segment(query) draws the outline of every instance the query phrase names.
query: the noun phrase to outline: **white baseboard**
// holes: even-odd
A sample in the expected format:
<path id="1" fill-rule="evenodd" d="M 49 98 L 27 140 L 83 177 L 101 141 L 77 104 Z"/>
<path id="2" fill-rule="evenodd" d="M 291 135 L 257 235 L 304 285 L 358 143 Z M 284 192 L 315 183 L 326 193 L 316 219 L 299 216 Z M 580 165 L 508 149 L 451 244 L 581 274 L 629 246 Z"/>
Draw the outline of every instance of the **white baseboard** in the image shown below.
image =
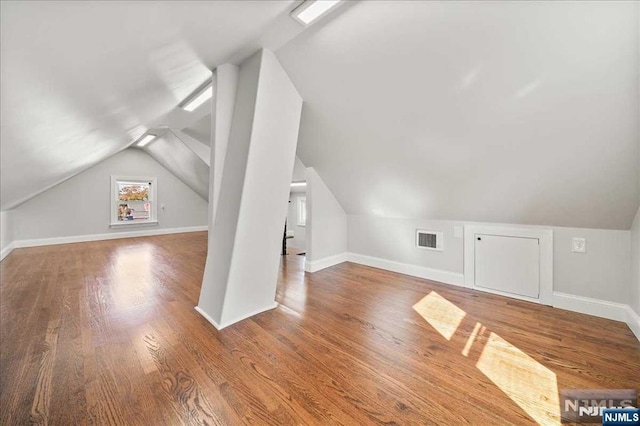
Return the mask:
<path id="1" fill-rule="evenodd" d="M 347 261 L 399 273 L 435 281 L 447 284 L 459 286 L 464 286 L 464 274 L 435 269 L 383 259 L 355 253 L 347 253 Z"/>
<path id="2" fill-rule="evenodd" d="M 246 314 L 237 317 L 231 320 L 224 321 L 221 325 L 221 329 L 229 326 L 241 321 L 259 314 L 276 308 L 278 305 L 275 301 L 265 307 L 258 309 Z"/>
<path id="3" fill-rule="evenodd" d="M 198 306 L 195 307 L 195 310 L 201 314 L 204 318 L 214 326 L 217 330 L 221 330 L 231 325 L 246 319 L 275 308 L 279 305 L 275 301 L 273 303 L 264 308 L 259 309 L 244 315 L 242 315 L 232 320 L 226 321 L 221 324 L 218 323 L 203 310 Z"/>
<path id="4" fill-rule="evenodd" d="M 15 246 L 14 242 L 12 242 L 0 251 L 0 261 L 1 261 L 7 256 L 8 256 L 15 247 Z"/>
<path id="5" fill-rule="evenodd" d="M 19 240 L 13 242 L 13 248 L 32 247 L 74 243 L 106 240 L 139 237 L 194 232 L 205 231 L 209 228 L 206 226 L 199 226 L 176 228 L 154 229 L 147 229 L 124 232 L 117 232 L 102 234 L 94 234 L 74 236 L 39 239 Z"/>
<path id="6" fill-rule="evenodd" d="M 336 255 L 313 261 L 305 260 L 305 271 L 308 272 L 313 273 L 321 270 L 347 261 L 347 253 L 343 253 Z"/>
<path id="7" fill-rule="evenodd" d="M 573 295 L 557 292 L 553 292 L 553 305 L 554 307 L 614 320 L 623 322 L 627 322 L 627 311 L 628 305 L 580 296 Z"/>
<path id="8" fill-rule="evenodd" d="M 626 304 L 612 302 L 596 299 L 557 292 L 553 292 L 553 306 L 559 308 L 626 323 L 640 341 L 640 316 Z M 445 271 L 414 265 L 353 253 L 347 253 L 347 261 L 426 279 L 448 284 L 464 287 L 464 274 Z"/>
<path id="9" fill-rule="evenodd" d="M 199 313 L 210 323 L 218 330 L 220 330 L 222 327 L 211 317 L 203 310 L 198 306 L 197 307 L 196 305 L 195 310 Z"/>
<path id="10" fill-rule="evenodd" d="M 626 306 L 626 315 L 627 313 L 626 322 L 627 324 L 640 342 L 640 315 L 633 310 L 630 306 Z"/>

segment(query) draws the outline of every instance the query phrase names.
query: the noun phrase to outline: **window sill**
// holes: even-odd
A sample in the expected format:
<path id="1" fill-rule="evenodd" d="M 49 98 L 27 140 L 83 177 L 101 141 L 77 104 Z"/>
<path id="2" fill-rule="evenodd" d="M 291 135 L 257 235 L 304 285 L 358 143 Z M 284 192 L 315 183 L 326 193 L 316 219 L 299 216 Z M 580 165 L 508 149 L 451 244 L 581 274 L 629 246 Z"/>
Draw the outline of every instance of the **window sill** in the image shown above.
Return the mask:
<path id="1" fill-rule="evenodd" d="M 109 227 L 112 228 L 122 228 L 131 227 L 144 226 L 142 227 L 151 226 L 156 226 L 160 224 L 157 220 L 155 221 L 139 222 L 129 221 L 125 221 L 113 223 L 110 223 Z"/>

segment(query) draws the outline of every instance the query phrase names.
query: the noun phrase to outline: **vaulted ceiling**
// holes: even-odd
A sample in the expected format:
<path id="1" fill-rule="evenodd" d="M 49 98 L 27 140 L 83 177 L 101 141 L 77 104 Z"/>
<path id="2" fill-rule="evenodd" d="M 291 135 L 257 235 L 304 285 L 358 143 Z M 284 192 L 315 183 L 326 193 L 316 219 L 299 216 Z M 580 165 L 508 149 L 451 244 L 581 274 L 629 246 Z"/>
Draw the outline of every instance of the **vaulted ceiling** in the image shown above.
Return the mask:
<path id="1" fill-rule="evenodd" d="M 148 129 L 160 126 L 192 130 L 191 136 L 208 140 L 207 123 L 192 122 L 190 113 L 176 109 L 177 105 L 210 76 L 212 69 L 223 62 L 236 62 L 263 46 L 275 50 L 303 29 L 288 16 L 294 1 L 128 2 L 6 2 L 1 2 L 1 78 L 2 100 L 0 209 L 5 210 L 100 161 L 124 148 Z"/>
<path id="2" fill-rule="evenodd" d="M 308 30 L 276 53 L 305 100 L 298 150 L 301 161 L 317 170 L 348 213 L 391 217 L 444 219 L 582 227 L 630 229 L 639 201 L 639 2 L 480 2 L 374 1 L 358 3 L 317 30 Z"/>
<path id="3" fill-rule="evenodd" d="M 304 30 L 288 16 L 294 1 L 126 2 L 1 2 L 1 56 L 2 99 L 0 208 L 5 210 L 126 147 L 147 129 L 162 129 L 169 145 L 182 141 L 196 152 L 210 139 L 210 117 L 201 109 L 191 114 L 175 107 L 223 62 L 238 62 L 261 46 L 274 50 L 305 100 L 297 154 L 307 166 L 314 166 L 348 213 L 398 217 L 445 219 L 582 227 L 628 229 L 640 202 L 639 5 L 634 2 L 475 2 L 387 1 L 351 2 L 325 21 Z M 181 178 L 202 184 L 204 173 L 199 162 L 197 174 L 190 170 Z M 159 145 L 156 155 L 166 154 Z"/>

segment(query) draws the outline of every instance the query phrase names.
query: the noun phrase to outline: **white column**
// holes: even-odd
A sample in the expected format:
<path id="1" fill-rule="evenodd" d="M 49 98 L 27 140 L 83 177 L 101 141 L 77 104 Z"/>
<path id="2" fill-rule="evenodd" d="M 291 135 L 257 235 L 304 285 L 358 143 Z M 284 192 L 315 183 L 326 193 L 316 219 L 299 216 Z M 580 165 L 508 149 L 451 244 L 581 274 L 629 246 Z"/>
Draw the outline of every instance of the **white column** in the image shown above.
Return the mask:
<path id="1" fill-rule="evenodd" d="M 239 67 L 231 64 L 224 64 L 216 68 L 214 75 L 215 83 L 212 88 L 216 90 L 214 94 L 212 105 L 212 126 L 211 157 L 210 161 L 211 167 L 211 172 L 210 179 L 213 183 L 210 187 L 210 200 L 212 200 L 210 207 L 211 217 L 210 223 L 212 224 L 215 213 L 220 192 L 222 175 L 224 168 L 224 162 L 227 150 L 231 128 L 239 75 Z"/>
<path id="2" fill-rule="evenodd" d="M 258 313 L 275 307 L 275 299 L 282 234 L 286 215 L 302 105 L 302 99 L 272 52 L 262 49 L 239 66 L 236 90 L 232 90 L 232 68 L 217 69 L 216 115 L 212 157 L 213 172 L 209 187 L 212 194 L 210 233 L 207 261 L 199 303 L 196 309 L 219 329 Z M 229 103 L 234 91 L 235 97 L 231 117 Z"/>

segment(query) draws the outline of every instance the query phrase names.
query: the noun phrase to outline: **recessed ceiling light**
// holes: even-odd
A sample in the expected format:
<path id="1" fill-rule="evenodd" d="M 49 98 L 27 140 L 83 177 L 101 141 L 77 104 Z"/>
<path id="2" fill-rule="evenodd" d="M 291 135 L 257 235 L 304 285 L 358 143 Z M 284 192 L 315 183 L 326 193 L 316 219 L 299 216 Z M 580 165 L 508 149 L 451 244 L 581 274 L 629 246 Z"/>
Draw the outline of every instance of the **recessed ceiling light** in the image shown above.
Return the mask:
<path id="1" fill-rule="evenodd" d="M 139 141 L 136 145 L 136 146 L 141 147 L 143 147 L 150 143 L 152 140 L 156 138 L 156 135 L 148 134 L 139 140 Z"/>
<path id="2" fill-rule="evenodd" d="M 190 112 L 194 110 L 212 97 L 212 84 L 209 80 L 205 85 L 200 87 L 182 103 L 181 107 L 185 110 Z"/>
<path id="3" fill-rule="evenodd" d="M 330 10 L 339 4 L 341 0 L 306 0 L 290 14 L 292 17 L 304 25 L 308 25 L 322 16 L 326 14 Z"/>
<path id="4" fill-rule="evenodd" d="M 305 182 L 292 182 L 291 185 L 291 187 L 302 187 L 307 185 L 307 183 Z"/>

